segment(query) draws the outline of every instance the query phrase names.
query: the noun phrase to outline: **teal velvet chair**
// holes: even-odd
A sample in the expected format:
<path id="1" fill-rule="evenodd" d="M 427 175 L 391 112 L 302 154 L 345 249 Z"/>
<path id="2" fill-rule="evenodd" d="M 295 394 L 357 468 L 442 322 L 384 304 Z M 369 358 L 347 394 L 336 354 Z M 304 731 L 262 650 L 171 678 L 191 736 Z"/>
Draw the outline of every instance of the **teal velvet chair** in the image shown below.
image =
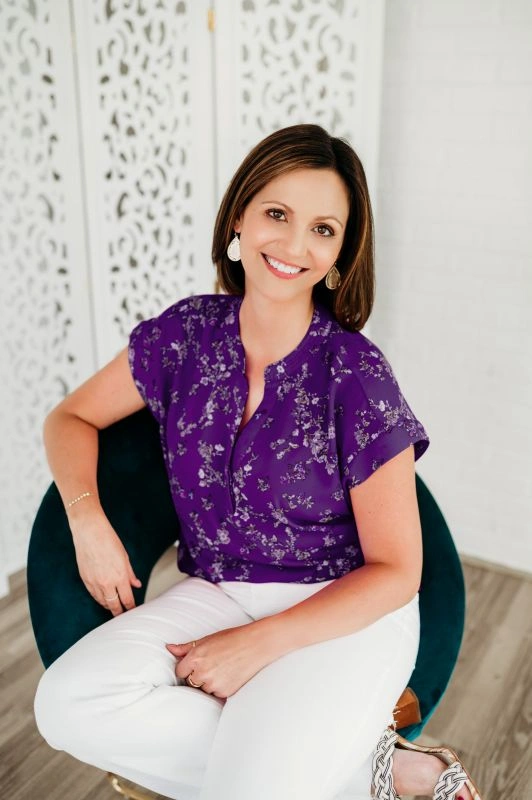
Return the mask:
<path id="1" fill-rule="evenodd" d="M 142 587 L 132 589 L 136 605 L 143 603 L 150 574 L 157 561 L 180 536 L 179 522 L 172 501 L 159 440 L 158 424 L 145 408 L 99 432 L 98 487 L 103 509 L 127 549 L 134 572 L 142 580 Z M 456 663 L 464 631 L 465 591 L 461 565 L 450 531 L 434 498 L 417 473 L 416 488 L 423 535 L 423 567 L 420 591 L 421 636 L 417 662 L 408 685 L 413 689 L 419 699 L 421 722 L 400 729 L 401 736 L 411 740 L 418 737 L 442 698 Z M 42 501 L 34 522 L 29 543 L 27 563 L 28 596 L 31 619 L 38 649 L 45 668 L 85 634 L 113 617 L 111 612 L 99 605 L 87 591 L 79 575 L 71 533 L 61 499 L 53 482 Z"/>

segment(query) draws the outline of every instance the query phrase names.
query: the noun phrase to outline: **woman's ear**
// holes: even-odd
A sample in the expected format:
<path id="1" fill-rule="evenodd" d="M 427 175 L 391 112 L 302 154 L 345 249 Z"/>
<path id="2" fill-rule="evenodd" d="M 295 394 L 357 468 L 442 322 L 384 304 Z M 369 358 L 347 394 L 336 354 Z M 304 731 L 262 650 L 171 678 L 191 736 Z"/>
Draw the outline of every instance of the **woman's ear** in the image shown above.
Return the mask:
<path id="1" fill-rule="evenodd" d="M 237 217 L 234 222 L 233 227 L 234 232 L 239 234 L 241 230 L 241 224 L 240 217 Z"/>

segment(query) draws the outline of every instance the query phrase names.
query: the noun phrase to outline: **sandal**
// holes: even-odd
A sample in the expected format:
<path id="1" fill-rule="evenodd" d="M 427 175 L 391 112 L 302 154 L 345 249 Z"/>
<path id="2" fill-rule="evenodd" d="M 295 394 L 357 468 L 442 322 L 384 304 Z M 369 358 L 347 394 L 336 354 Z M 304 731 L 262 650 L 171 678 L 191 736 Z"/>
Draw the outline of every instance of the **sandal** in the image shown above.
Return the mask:
<path id="1" fill-rule="evenodd" d="M 401 800 L 394 787 L 392 772 L 393 753 L 395 746 L 401 749 L 411 750 L 436 755 L 448 766 L 441 774 L 439 779 L 434 788 L 433 800 L 455 800 L 459 791 L 464 785 L 469 789 L 473 800 L 482 800 L 479 790 L 463 765 L 455 751 L 447 747 L 428 747 L 415 744 L 399 735 L 390 725 L 385 730 L 378 743 L 373 754 L 372 763 L 372 778 L 371 795 L 378 800 Z"/>

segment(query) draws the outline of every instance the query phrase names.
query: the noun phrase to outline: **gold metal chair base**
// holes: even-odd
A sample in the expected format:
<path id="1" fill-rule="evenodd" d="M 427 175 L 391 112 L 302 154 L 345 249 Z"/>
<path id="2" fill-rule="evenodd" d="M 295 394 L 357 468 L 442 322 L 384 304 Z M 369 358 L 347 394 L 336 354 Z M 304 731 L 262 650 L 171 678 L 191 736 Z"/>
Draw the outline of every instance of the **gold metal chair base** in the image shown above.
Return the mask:
<path id="1" fill-rule="evenodd" d="M 129 800 L 154 800 L 155 795 L 142 792 L 132 787 L 122 778 L 117 776 L 108 771 L 106 775 L 114 790 Z"/>

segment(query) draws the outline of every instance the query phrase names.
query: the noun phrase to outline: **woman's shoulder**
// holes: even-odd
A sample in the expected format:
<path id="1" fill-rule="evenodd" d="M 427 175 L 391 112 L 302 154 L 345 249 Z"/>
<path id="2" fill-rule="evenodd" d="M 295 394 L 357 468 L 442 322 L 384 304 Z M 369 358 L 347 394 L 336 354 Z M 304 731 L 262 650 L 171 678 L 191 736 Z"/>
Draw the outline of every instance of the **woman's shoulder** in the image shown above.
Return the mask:
<path id="1" fill-rule="evenodd" d="M 233 307 L 237 298 L 233 295 L 215 294 L 202 293 L 188 295 L 176 301 L 162 311 L 160 316 L 173 316 L 181 314 L 198 315 L 196 316 L 207 315 L 211 316 L 221 312 L 223 314 Z"/>
<path id="2" fill-rule="evenodd" d="M 374 464 L 381 463 L 407 444 L 414 443 L 416 460 L 427 449 L 430 440 L 423 425 L 415 415 L 405 396 L 389 361 L 381 348 L 362 332 L 352 332 L 342 329 L 342 333 L 338 335 L 335 357 L 332 361 L 335 373 L 334 380 L 338 383 L 335 393 L 335 402 L 338 412 L 338 419 L 342 435 L 342 445 L 348 452 L 354 441 L 358 450 L 365 452 L 365 466 L 358 465 L 357 483 L 375 468 Z M 387 445 L 381 437 L 386 434 L 391 437 Z M 348 462 L 348 468 L 353 458 L 352 453 Z"/>
<path id="3" fill-rule="evenodd" d="M 234 318 L 235 300 L 236 296 L 213 294 L 196 294 L 181 298 L 157 313 L 136 323 L 129 336 L 130 347 L 134 347 L 141 343 L 144 350 L 154 347 L 165 348 L 180 348 L 185 352 L 190 346 L 195 353 L 202 342 L 204 346 L 209 337 L 231 325 Z"/>
<path id="4" fill-rule="evenodd" d="M 203 330 L 207 327 L 223 326 L 225 320 L 235 307 L 236 296 L 228 295 L 203 293 L 189 295 L 181 298 L 165 308 L 149 320 L 154 325 L 158 328 L 176 331 L 179 325 L 187 335 L 194 335 L 197 330 Z"/>
<path id="5" fill-rule="evenodd" d="M 342 327 L 337 321 L 333 319 L 329 343 L 333 358 L 331 360 L 335 374 L 336 383 L 346 383 L 352 387 L 353 378 L 363 387 L 369 383 L 391 383 L 396 385 L 397 381 L 392 366 L 381 348 L 365 334 L 360 331 L 350 331 Z"/>

